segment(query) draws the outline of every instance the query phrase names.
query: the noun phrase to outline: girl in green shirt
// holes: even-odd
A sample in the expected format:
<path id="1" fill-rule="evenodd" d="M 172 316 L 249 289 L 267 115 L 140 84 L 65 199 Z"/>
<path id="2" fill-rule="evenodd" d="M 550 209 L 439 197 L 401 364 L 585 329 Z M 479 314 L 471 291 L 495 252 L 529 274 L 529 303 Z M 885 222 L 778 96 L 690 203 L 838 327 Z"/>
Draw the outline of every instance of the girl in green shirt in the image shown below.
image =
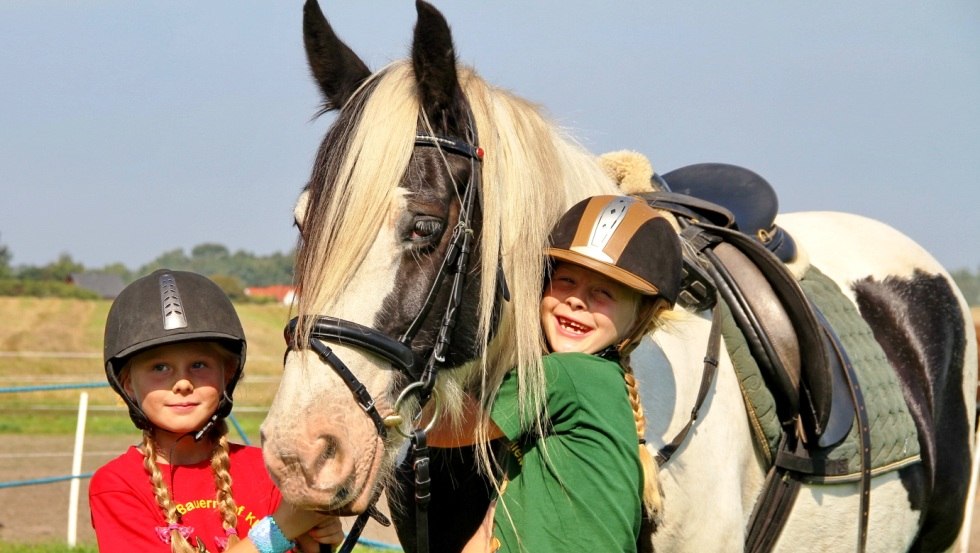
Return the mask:
<path id="1" fill-rule="evenodd" d="M 652 515 L 660 506 L 654 461 L 643 443 L 644 419 L 628 358 L 629 352 L 675 302 L 680 287 L 681 259 L 679 239 L 668 221 L 640 199 L 617 196 L 594 196 L 575 205 L 562 217 L 552 231 L 546 252 L 552 265 L 540 304 L 541 328 L 548 347 L 542 362 L 547 385 L 543 411 L 529 412 L 520 405 L 521 390 L 514 370 L 504 377 L 490 408 L 487 439 L 505 438 L 508 447 L 499 494 L 484 523 L 463 550 L 485 552 L 636 551 L 642 508 Z M 432 447 L 456 447 L 473 444 L 479 413 L 475 402 L 470 401 L 461 426 L 437 425 L 427 437 Z"/>

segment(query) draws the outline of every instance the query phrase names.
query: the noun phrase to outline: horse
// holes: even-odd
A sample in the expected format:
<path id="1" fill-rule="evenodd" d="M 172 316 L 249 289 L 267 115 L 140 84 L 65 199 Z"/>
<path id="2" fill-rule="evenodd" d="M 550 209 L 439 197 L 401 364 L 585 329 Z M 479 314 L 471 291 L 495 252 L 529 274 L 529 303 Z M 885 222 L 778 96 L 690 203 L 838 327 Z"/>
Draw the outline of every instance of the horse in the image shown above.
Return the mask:
<path id="1" fill-rule="evenodd" d="M 591 195 L 630 193 L 608 166 L 549 121 L 538 106 L 484 81 L 473 69 L 457 63 L 449 24 L 433 6 L 419 0 L 411 56 L 374 72 L 336 35 L 315 0 L 304 5 L 304 42 L 311 72 L 324 97 L 323 111 L 339 111 L 318 150 L 309 181 L 301 192 L 294 211 L 299 234 L 295 275 L 299 301 L 288 329 L 283 377 L 260 432 L 266 463 L 284 498 L 297 506 L 344 515 L 376 515 L 374 502 L 385 487 L 399 488 L 399 468 L 407 451 L 426 452 L 419 411 L 425 402 L 435 405 L 436 416 L 456 417 L 465 394 L 473 394 L 486 406 L 506 370 L 516 370 L 528 409 L 540 404 L 543 390 L 538 304 L 547 269 L 543 253 L 551 226 L 570 205 Z M 832 281 L 866 322 L 891 366 L 917 431 L 908 446 L 916 452 L 899 465 L 869 473 L 870 506 L 862 523 L 861 482 L 803 482 L 771 550 L 941 551 L 953 547 L 962 525 L 972 458 L 977 356 L 965 301 L 942 266 L 913 241 L 887 225 L 858 215 L 833 212 L 781 213 L 775 221 L 797 241 L 796 271 L 815 266 Z M 711 310 L 676 306 L 667 325 L 646 337 L 631 357 L 645 405 L 647 447 L 658 452 L 686 427 L 685 437 L 659 471 L 663 508 L 639 538 L 639 549 L 669 551 L 742 551 L 771 464 L 761 450 L 731 355 L 721 346 L 714 377 L 704 380 L 701 368 L 712 330 Z M 444 536 L 473 529 L 472 510 L 462 509 L 466 497 L 414 528 L 410 526 L 412 494 L 388 493 L 404 547 L 411 552 L 418 533 L 431 533 L 434 550 L 459 550 L 460 539 Z M 448 479 L 461 487 L 475 463 L 490 473 L 493 454 L 480 447 L 425 464 L 434 480 L 455 455 L 471 465 Z M 477 519 L 494 491 L 476 484 Z M 433 489 L 431 506 L 450 500 Z"/>

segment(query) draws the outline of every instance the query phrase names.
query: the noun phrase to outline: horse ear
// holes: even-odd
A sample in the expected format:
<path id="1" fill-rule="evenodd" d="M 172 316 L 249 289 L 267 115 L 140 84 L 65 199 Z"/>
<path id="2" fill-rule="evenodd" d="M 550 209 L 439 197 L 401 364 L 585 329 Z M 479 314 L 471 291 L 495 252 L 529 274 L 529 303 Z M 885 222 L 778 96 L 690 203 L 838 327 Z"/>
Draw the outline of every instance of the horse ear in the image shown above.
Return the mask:
<path id="1" fill-rule="evenodd" d="M 431 5 L 421 0 L 417 0 L 416 4 L 418 19 L 415 27 L 412 51 L 412 60 L 420 97 L 420 103 L 431 124 L 445 132 L 459 131 L 459 109 L 462 92 L 457 80 L 456 59 L 450 28 L 442 14 Z"/>
<path id="2" fill-rule="evenodd" d="M 370 70 L 352 50 L 338 38 L 324 16 L 316 0 L 307 0 L 304 6 L 303 28 L 304 32 L 304 44 L 310 68 L 325 98 L 324 111 L 341 108 L 362 82 L 370 76 Z"/>

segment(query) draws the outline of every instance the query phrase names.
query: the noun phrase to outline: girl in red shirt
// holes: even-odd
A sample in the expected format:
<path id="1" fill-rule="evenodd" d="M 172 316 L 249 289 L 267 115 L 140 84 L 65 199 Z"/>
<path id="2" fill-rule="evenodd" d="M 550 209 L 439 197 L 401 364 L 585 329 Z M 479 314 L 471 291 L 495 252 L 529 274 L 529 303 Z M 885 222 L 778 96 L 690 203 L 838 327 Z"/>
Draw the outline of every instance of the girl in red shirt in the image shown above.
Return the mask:
<path id="1" fill-rule="evenodd" d="M 105 371 L 110 384 L 126 403 L 134 424 L 143 431 L 142 443 L 100 468 L 92 478 L 89 495 L 93 524 L 101 551 L 182 552 L 212 551 L 282 553 L 296 546 L 303 551 L 318 552 L 320 543 L 340 543 L 344 536 L 338 518 L 293 508 L 284 502 L 264 467 L 261 449 L 229 443 L 225 418 L 231 412 L 233 391 L 243 372 L 246 342 L 239 318 L 227 296 L 216 284 L 199 274 L 161 269 L 130 284 L 114 301 L 107 318 L 104 346 Z"/>

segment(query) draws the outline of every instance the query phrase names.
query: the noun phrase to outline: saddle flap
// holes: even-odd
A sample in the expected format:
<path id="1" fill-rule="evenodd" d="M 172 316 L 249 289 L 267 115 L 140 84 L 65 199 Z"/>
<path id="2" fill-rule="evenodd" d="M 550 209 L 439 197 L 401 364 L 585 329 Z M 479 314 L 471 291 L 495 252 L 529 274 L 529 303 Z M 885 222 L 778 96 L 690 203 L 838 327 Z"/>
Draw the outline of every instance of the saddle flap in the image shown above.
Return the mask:
<path id="1" fill-rule="evenodd" d="M 841 442 L 846 438 L 854 423 L 856 410 L 850 391 L 851 387 L 847 380 L 844 355 L 843 347 L 839 342 L 829 324 L 818 311 L 819 322 L 825 330 L 822 334 L 825 349 L 828 353 L 828 359 L 830 375 L 833 380 L 831 386 L 833 391 L 831 399 L 830 413 L 823 432 L 819 437 L 816 444 L 818 448 L 829 448 Z"/>
<path id="2" fill-rule="evenodd" d="M 731 306 L 731 312 L 743 334 L 770 387 L 779 388 L 774 394 L 782 419 L 787 420 L 799 413 L 800 375 L 801 367 L 799 341 L 792 323 L 782 303 L 759 268 L 733 245 L 723 242 L 712 249 L 722 264 L 716 269 L 729 286 L 727 293 L 739 306 Z"/>
<path id="3" fill-rule="evenodd" d="M 767 301 L 759 299 L 751 300 L 765 310 L 765 317 L 778 317 L 763 325 L 757 320 L 758 332 L 772 331 L 773 335 L 765 334 L 766 339 L 778 341 L 784 350 L 781 355 L 770 356 L 779 361 L 773 368 L 784 372 L 775 376 L 781 382 L 779 391 L 792 394 L 797 398 L 804 428 L 811 438 L 819 438 L 824 432 L 830 419 L 833 401 L 833 370 L 823 338 L 823 331 L 814 315 L 813 308 L 797 281 L 779 259 L 753 239 L 735 230 L 703 225 L 698 226 L 719 236 L 748 259 L 762 277 L 765 287 L 753 289 L 744 287 L 739 283 L 744 296 L 762 296 L 769 288 L 781 305 L 782 314 Z M 784 314 L 798 342 L 799 369 L 793 368 L 795 357 L 788 345 L 793 336 L 786 330 L 772 330 Z M 740 269 L 740 274 L 750 270 Z"/>

